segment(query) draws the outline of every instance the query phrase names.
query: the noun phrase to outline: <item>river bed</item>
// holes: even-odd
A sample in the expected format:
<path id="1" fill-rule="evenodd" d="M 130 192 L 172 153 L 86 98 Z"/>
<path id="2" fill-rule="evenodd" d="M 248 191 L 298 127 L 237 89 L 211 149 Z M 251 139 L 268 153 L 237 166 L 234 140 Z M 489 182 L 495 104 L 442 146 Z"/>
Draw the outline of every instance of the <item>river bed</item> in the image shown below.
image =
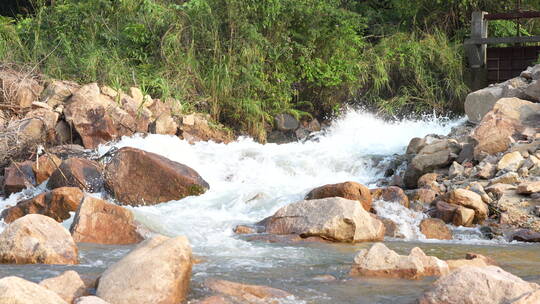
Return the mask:
<path id="1" fill-rule="evenodd" d="M 210 294 L 201 286 L 205 279 L 213 277 L 251 284 L 261 284 L 283 289 L 296 296 L 282 303 L 410 303 L 428 288 L 433 279 L 413 281 L 404 280 L 351 278 L 347 275 L 356 252 L 371 245 L 370 243 L 354 244 L 270 244 L 262 242 L 248 242 L 233 233 L 233 228 L 239 224 L 252 224 L 272 214 L 281 207 L 300 200 L 312 189 L 325 184 L 349 181 L 356 181 L 372 187 L 383 175 L 385 166 L 395 154 L 403 153 L 411 138 L 434 134 L 448 134 L 453 126 L 463 123 L 462 119 L 452 120 L 430 117 L 423 120 L 407 120 L 391 123 L 361 111 L 351 111 L 325 132 L 306 142 L 261 145 L 246 137 L 229 144 L 203 142 L 192 145 L 173 136 L 153 135 L 124 138 L 117 143 L 99 147 L 98 152 L 102 155 L 114 147 L 131 146 L 159 154 L 192 167 L 210 184 L 211 189 L 203 195 L 151 206 L 130 208 L 138 221 L 153 231 L 169 236 L 186 235 L 192 243 L 194 254 L 201 262 L 194 266 L 190 299 L 198 299 Z M 425 215 L 385 202 L 375 202 L 375 208 L 380 216 L 390 218 L 399 223 L 404 240 L 385 240 L 387 246 L 404 255 L 416 245 L 428 254 L 444 259 L 463 258 L 467 252 L 475 252 L 492 257 L 506 270 L 526 280 L 540 282 L 540 257 L 538 244 L 508 243 L 501 239 L 485 240 L 475 228 L 454 228 L 455 241 L 427 241 L 416 226 Z M 80 244 L 81 264 L 76 266 L 20 265 L 0 265 L 0 276 L 17 275 L 36 282 L 58 274 L 67 269 L 74 269 L 84 274 L 96 275 L 127 253 L 133 247 Z M 315 280 L 319 275 L 333 275 L 337 280 L 329 282 Z M 0 202 L 0 207 L 16 202 L 17 194 Z M 69 221 L 63 224 L 69 228 Z"/>

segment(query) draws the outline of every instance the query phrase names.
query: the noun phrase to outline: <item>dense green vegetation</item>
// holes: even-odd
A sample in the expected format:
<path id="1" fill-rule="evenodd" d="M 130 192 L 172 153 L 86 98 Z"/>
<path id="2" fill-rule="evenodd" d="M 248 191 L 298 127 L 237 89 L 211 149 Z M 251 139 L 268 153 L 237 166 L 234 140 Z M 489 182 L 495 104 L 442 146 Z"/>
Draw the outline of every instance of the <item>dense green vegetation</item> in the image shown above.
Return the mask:
<path id="1" fill-rule="evenodd" d="M 224 0 L 64 0 L 46 1 L 34 0 L 25 10 L 32 12 L 14 17 L 0 17 L 0 62 L 28 65 L 51 77 L 86 82 L 96 81 L 121 88 L 137 85 L 151 95 L 172 102 L 180 102 L 185 111 L 206 111 L 219 121 L 262 140 L 265 136 L 265 130 L 276 113 L 288 112 L 298 117 L 327 117 L 340 111 L 345 103 L 361 104 L 385 113 L 396 114 L 415 112 L 457 110 L 468 89 L 463 81 L 464 65 L 462 42 L 469 30 L 470 15 L 473 10 L 502 11 L 512 8 L 513 1 L 469 0 Z M 512 24 L 500 22 L 490 28 L 499 35 L 512 30 Z M 523 1 L 524 8 L 540 8 L 539 0 Z M 530 21 L 523 29 L 534 34 L 538 27 Z"/>

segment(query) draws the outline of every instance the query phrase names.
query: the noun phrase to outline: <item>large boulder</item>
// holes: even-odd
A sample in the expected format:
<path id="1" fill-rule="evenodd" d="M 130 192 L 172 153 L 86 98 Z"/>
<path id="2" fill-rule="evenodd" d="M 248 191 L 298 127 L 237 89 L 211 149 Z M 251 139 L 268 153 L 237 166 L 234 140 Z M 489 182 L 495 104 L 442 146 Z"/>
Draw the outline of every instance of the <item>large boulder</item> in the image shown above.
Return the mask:
<path id="1" fill-rule="evenodd" d="M 443 277 L 436 281 L 431 289 L 425 293 L 419 300 L 419 304 L 438 304 L 442 303 L 451 304 L 459 304 L 463 303 L 474 304 L 482 304 L 486 303 L 499 304 L 510 303 L 525 294 L 540 288 L 537 284 L 527 282 L 495 266 L 488 266 L 486 267 L 465 267 L 459 268 L 448 275 Z"/>
<path id="2" fill-rule="evenodd" d="M 361 184 L 354 182 L 343 182 L 345 183 L 330 184 L 319 187 L 312 190 L 307 194 L 305 199 L 308 200 L 336 197 L 340 197 L 351 200 L 356 200 L 360 202 L 366 211 L 370 211 L 372 202 L 372 196 L 369 189 L 365 186 Z"/>
<path id="3" fill-rule="evenodd" d="M 446 223 L 450 223 L 456 226 L 472 226 L 474 219 L 475 215 L 475 211 L 472 209 L 457 205 L 447 203 L 443 201 L 436 201 L 434 208 L 429 211 L 429 213 L 432 217 L 441 219 Z"/>
<path id="4" fill-rule="evenodd" d="M 0 72 L 0 103 L 12 105 L 21 108 L 29 108 L 32 104 L 32 102 L 37 101 L 40 95 L 43 90 L 43 86 L 31 75 L 21 72 L 9 69 L 2 69 Z"/>
<path id="5" fill-rule="evenodd" d="M 420 231 L 424 234 L 426 238 L 431 239 L 451 240 L 453 238 L 452 231 L 448 227 L 443 220 L 435 218 L 428 218 L 421 221 L 420 226 Z"/>
<path id="6" fill-rule="evenodd" d="M 538 128 L 534 121 L 538 120 L 537 113 L 540 112 L 540 104 L 533 103 L 528 101 L 516 98 L 504 98 L 497 101 L 492 110 L 485 115 L 478 126 L 473 132 L 472 136 L 477 142 L 474 152 L 476 158 L 480 158 L 484 154 L 492 155 L 497 153 L 506 151 L 510 146 L 513 141 L 512 136 L 523 132 L 526 127 L 530 126 Z"/>
<path id="7" fill-rule="evenodd" d="M 191 275 L 192 263 L 192 256 L 191 247 L 187 239 L 183 236 L 172 238 L 157 235 L 141 243 L 132 251 L 118 262 L 109 267 L 102 275 L 99 281 L 96 295 L 106 301 L 115 304 L 144 304 L 148 303 L 163 304 L 174 304 L 181 303 L 186 299 Z"/>
<path id="8" fill-rule="evenodd" d="M 402 205 L 407 208 L 409 208 L 409 198 L 401 188 L 394 186 L 389 187 L 372 189 L 371 193 L 373 200 L 383 200 L 389 202 L 393 202 L 398 203 Z"/>
<path id="9" fill-rule="evenodd" d="M 504 97 L 503 90 L 502 86 L 492 86 L 471 93 L 467 95 L 464 105 L 465 113 L 469 121 L 475 123 L 479 123 L 486 114 L 487 113 L 492 110 L 493 107 L 498 100 Z"/>
<path id="10" fill-rule="evenodd" d="M 69 304 L 54 292 L 44 287 L 32 282 L 30 282 L 21 278 L 13 276 L 1 278 L 0 281 L 0 303 L 11 304 Z"/>
<path id="11" fill-rule="evenodd" d="M 1 216 L 6 223 L 10 223 L 19 218 L 29 214 L 41 214 L 52 218 L 59 222 L 63 221 L 71 217 L 69 212 L 76 211 L 83 197 L 83 193 L 79 188 L 73 187 L 64 187 L 60 188 L 57 188 L 51 191 L 40 194 L 30 199 L 19 202 L 16 206 L 4 209 Z"/>
<path id="12" fill-rule="evenodd" d="M 351 242 L 378 241 L 384 238 L 385 229 L 383 223 L 365 210 L 357 201 L 350 200 L 338 197 L 313 200 L 306 200 L 291 204 L 281 208 L 272 216 L 265 221 L 266 231 L 267 233 L 280 235 L 291 234 L 299 235 L 303 237 L 307 237 L 314 236 L 333 241 L 340 242 Z"/>
<path id="13" fill-rule="evenodd" d="M 408 188 L 417 188 L 418 180 L 423 174 L 433 171 L 435 169 L 447 167 L 456 159 L 461 150 L 461 147 L 457 141 L 453 139 L 437 139 L 426 145 L 413 157 L 404 174 L 403 179 L 404 185 Z"/>
<path id="14" fill-rule="evenodd" d="M 4 191 L 6 195 L 14 193 L 19 192 L 29 187 L 36 185 L 35 176 L 32 169 L 33 161 L 25 161 L 18 163 L 14 162 L 8 167 L 4 169 Z"/>
<path id="15" fill-rule="evenodd" d="M 133 215 L 129 210 L 94 197 L 86 196 L 80 205 L 70 229 L 73 237 L 76 242 L 94 243 L 103 244 L 116 244 L 121 245 L 138 243 L 144 239 L 137 231 Z"/>
<path id="16" fill-rule="evenodd" d="M 89 294 L 83 280 L 81 278 L 78 273 L 72 270 L 69 270 L 56 277 L 49 278 L 41 281 L 39 285 L 44 287 L 54 292 L 59 295 L 62 299 L 68 303 L 72 303 L 76 298 Z"/>
<path id="17" fill-rule="evenodd" d="M 44 215 L 34 214 L 30 214 L 16 220 L 5 228 L 5 229 L 0 235 L 0 263 L 29 264 L 78 264 L 78 249 L 73 239 L 67 230 L 60 224 L 53 219 Z"/>
<path id="18" fill-rule="evenodd" d="M 489 210 L 487 204 L 484 203 L 480 195 L 472 191 L 464 189 L 456 189 L 447 193 L 446 200 L 448 203 L 461 206 L 475 210 L 475 222 L 480 223 L 487 218 L 489 214 Z"/>
<path id="19" fill-rule="evenodd" d="M 64 110 L 65 119 L 75 130 L 81 137 L 83 144 L 86 148 L 94 148 L 101 144 L 108 142 L 122 136 L 133 134 L 137 129 L 137 120 L 120 107 L 119 104 L 109 97 L 101 94 L 98 85 L 94 83 L 83 86 L 73 93 L 72 97 L 68 101 Z"/>
<path id="20" fill-rule="evenodd" d="M 231 297 L 241 303 L 251 304 L 264 303 L 274 299 L 281 299 L 291 297 L 292 294 L 282 290 L 265 286 L 257 285 L 249 285 L 223 280 L 209 279 L 205 281 L 205 286 L 212 291 L 223 295 Z"/>
<path id="21" fill-rule="evenodd" d="M 383 243 L 376 243 L 368 250 L 364 249 L 356 254 L 350 274 L 356 276 L 381 277 L 390 278 L 419 279 L 425 276 L 439 276 L 447 274 L 449 271 L 448 265 L 444 261 L 432 256 L 428 256 L 418 247 L 413 248 L 408 256 L 400 255 L 386 247 Z"/>
<path id="22" fill-rule="evenodd" d="M 104 181 L 102 175 L 102 170 L 100 164 L 91 160 L 80 158 L 69 158 L 62 162 L 58 169 L 55 170 L 48 181 L 47 186 L 49 189 L 53 189 L 61 187 L 78 187 L 84 191 L 93 192 L 98 192 L 103 189 Z"/>
<path id="23" fill-rule="evenodd" d="M 178 200 L 188 196 L 204 194 L 209 188 L 208 183 L 193 169 L 180 163 L 172 161 L 164 157 L 157 154 L 129 147 L 125 147 L 118 150 L 107 165 L 105 171 L 106 186 L 113 194 L 116 199 L 122 204 L 135 206 L 142 205 L 152 205 L 173 200 Z"/>

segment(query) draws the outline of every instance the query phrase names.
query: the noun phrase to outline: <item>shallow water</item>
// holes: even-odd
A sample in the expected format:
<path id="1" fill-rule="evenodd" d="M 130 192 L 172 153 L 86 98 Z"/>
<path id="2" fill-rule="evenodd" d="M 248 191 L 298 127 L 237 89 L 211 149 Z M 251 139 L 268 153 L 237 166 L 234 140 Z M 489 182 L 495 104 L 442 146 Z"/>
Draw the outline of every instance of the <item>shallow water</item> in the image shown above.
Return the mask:
<path id="1" fill-rule="evenodd" d="M 431 134 L 447 134 L 451 128 L 463 121 L 429 118 L 419 121 L 384 122 L 372 115 L 353 110 L 338 121 L 324 134 L 320 134 L 312 141 L 279 145 L 273 144 L 262 145 L 245 138 L 229 144 L 199 143 L 192 145 L 173 136 L 151 135 L 144 138 L 137 136 L 122 139 L 114 147 L 131 146 L 157 153 L 194 168 L 212 187 L 203 195 L 152 206 L 132 208 L 136 218 L 150 229 L 169 236 L 188 235 L 195 255 L 204 262 L 194 266 L 191 299 L 197 299 L 208 294 L 201 284 L 208 277 L 217 277 L 246 283 L 267 285 L 289 291 L 297 297 L 290 303 L 410 303 L 428 286 L 431 279 L 416 281 L 351 278 L 347 276 L 355 252 L 371 245 L 367 243 L 357 245 L 343 244 L 311 244 L 297 245 L 248 242 L 232 233 L 234 225 L 256 222 L 272 214 L 282 206 L 302 199 L 309 190 L 320 185 L 351 180 L 372 186 L 384 173 L 385 165 L 394 153 L 403 153 L 410 139 Z M 456 241 L 427 241 L 416 227 L 424 215 L 387 202 L 376 202 L 375 207 L 379 215 L 399 222 L 401 231 L 407 240 L 387 240 L 387 246 L 401 253 L 407 253 L 413 246 L 419 246 L 428 254 L 443 258 L 463 258 L 466 252 L 476 252 L 491 256 L 507 270 L 528 280 L 540 281 L 538 246 L 515 243 L 509 244 L 501 240 L 484 240 L 475 229 L 455 229 Z M 36 281 L 55 275 L 68 268 L 89 274 L 98 273 L 125 254 L 131 248 L 87 245 L 81 246 L 82 265 L 69 267 L 57 266 L 24 266 L 0 265 L 0 276 L 17 275 Z M 333 275 L 338 279 L 332 282 L 315 281 L 313 277 L 325 274 Z M 16 196 L 0 202 L 0 207 L 16 202 Z M 98 151 L 103 154 L 113 146 L 101 146 Z"/>

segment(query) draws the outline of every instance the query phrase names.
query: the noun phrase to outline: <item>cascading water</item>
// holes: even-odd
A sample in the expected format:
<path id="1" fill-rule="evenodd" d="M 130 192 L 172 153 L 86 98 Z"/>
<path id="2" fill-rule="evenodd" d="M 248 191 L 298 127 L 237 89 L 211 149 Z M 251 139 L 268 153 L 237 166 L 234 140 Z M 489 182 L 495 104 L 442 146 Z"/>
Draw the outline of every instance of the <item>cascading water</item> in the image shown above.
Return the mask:
<path id="1" fill-rule="evenodd" d="M 416 297 L 426 283 L 379 280 L 349 280 L 346 274 L 355 251 L 370 244 L 324 244 L 294 245 L 248 242 L 233 234 L 233 226 L 246 223 L 251 224 L 272 214 L 282 206 L 301 200 L 309 190 L 321 185 L 347 181 L 356 181 L 372 187 L 383 175 L 385 167 L 380 162 L 396 153 L 403 153 L 411 138 L 434 134 L 445 134 L 464 121 L 433 118 L 387 122 L 373 115 L 359 111 L 351 111 L 341 119 L 336 120 L 326 133 L 316 135 L 312 141 L 283 144 L 259 144 L 246 137 L 229 144 L 206 142 L 190 144 L 173 136 L 153 135 L 125 138 L 114 144 L 99 147 L 98 152 L 103 154 L 113 147 L 130 146 L 159 154 L 194 168 L 212 187 L 203 195 L 151 206 L 131 208 L 137 220 L 153 231 L 169 236 L 186 235 L 192 243 L 194 254 L 204 262 L 194 266 L 191 298 L 196 299 L 208 294 L 201 284 L 207 277 L 218 277 L 251 284 L 262 284 L 284 289 L 296 295 L 296 299 L 288 299 L 287 303 L 402 303 Z M 414 246 L 424 237 L 416 228 L 423 215 L 398 205 L 385 202 L 374 202 L 379 216 L 390 218 L 400 224 L 400 231 L 409 242 L 390 240 L 388 246 L 402 253 Z M 76 269 L 103 269 L 123 255 L 130 248 L 90 246 L 82 249 L 83 263 Z M 430 247 L 428 254 L 438 254 L 442 258 L 468 249 L 454 242 L 433 243 L 423 243 Z M 36 279 L 36 268 L 29 274 L 27 268 L 15 266 L 0 268 L 0 274 L 7 273 Z M 332 274 L 338 278 L 337 283 L 318 282 L 312 278 L 322 274 Z M 18 193 L 0 203 L 0 208 L 16 203 Z M 58 268 L 40 268 L 45 274 L 40 275 L 47 277 Z"/>

